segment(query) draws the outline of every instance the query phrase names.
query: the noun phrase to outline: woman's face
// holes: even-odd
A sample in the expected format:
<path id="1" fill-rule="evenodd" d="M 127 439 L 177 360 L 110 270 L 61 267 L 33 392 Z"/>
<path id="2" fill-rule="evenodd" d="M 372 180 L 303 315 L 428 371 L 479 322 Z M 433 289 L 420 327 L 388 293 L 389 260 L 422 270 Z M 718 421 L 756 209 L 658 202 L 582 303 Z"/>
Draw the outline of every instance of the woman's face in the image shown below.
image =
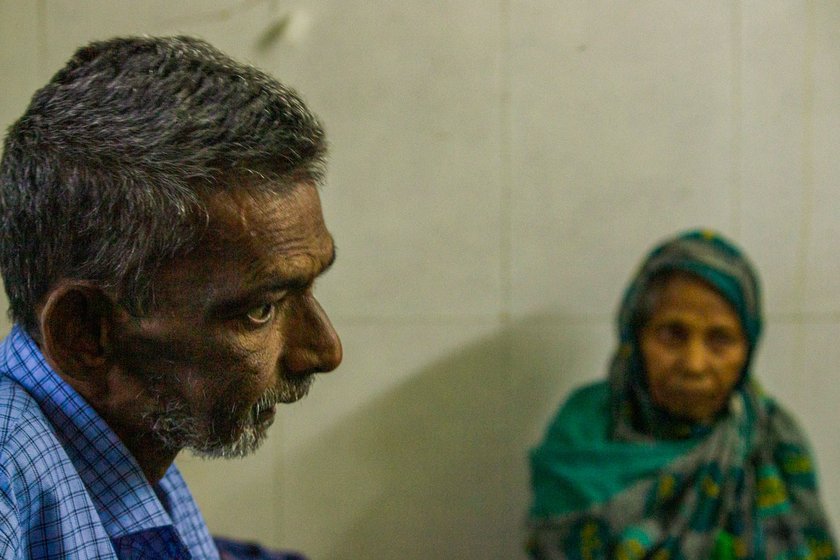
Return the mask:
<path id="1" fill-rule="evenodd" d="M 730 394 L 739 379 L 748 355 L 748 343 L 738 316 L 728 302 L 715 290 L 701 280 L 688 275 L 675 275 L 668 280 L 662 289 L 657 306 L 640 334 L 641 349 L 651 396 L 655 403 L 677 417 L 708 424 L 725 405 Z"/>

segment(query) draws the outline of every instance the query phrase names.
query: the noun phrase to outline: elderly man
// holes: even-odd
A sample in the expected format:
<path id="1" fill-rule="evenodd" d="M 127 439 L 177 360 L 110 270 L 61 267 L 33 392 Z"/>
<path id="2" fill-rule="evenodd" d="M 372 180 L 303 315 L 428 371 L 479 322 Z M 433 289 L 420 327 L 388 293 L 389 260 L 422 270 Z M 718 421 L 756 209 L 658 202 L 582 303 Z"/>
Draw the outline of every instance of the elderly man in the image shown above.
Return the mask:
<path id="1" fill-rule="evenodd" d="M 118 38 L 85 46 L 34 97 L 27 111 L 9 130 L 0 167 L 0 263 L 15 326 L 0 348 L 0 558 L 218 558 L 217 550 L 173 460 L 183 447 L 208 457 L 240 457 L 257 449 L 273 419 L 276 405 L 304 397 L 315 373 L 333 370 L 343 357 L 339 339 L 312 293 L 313 282 L 336 258 L 333 240 L 324 224 L 317 189 L 324 168 L 325 138 L 318 121 L 295 93 L 256 69 L 235 62 L 202 41 L 183 38 Z"/>

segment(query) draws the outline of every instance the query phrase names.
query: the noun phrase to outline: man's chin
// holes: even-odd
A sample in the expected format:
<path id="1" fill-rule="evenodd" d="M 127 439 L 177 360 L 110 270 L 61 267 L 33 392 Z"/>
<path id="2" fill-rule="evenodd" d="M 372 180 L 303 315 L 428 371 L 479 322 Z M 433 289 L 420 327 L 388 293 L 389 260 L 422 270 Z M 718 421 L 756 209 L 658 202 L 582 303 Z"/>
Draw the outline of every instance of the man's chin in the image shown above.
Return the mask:
<path id="1" fill-rule="evenodd" d="M 264 405 L 252 407 L 247 418 L 242 419 L 235 428 L 225 430 L 226 436 L 215 435 L 190 441 L 185 447 L 195 455 L 204 458 L 240 458 L 248 456 L 259 448 L 266 439 L 269 427 L 273 424 L 276 412 L 276 405 Z"/>
<path id="2" fill-rule="evenodd" d="M 194 455 L 205 458 L 240 458 L 248 456 L 259 448 L 266 438 L 268 429 L 275 420 L 277 404 L 289 404 L 304 398 L 308 393 L 315 375 L 308 376 L 285 381 L 281 387 L 270 389 L 254 404 L 248 409 L 247 416 L 241 418 L 231 427 L 219 430 L 220 426 L 228 423 L 223 420 L 210 428 L 210 433 L 205 432 L 204 436 L 197 436 L 197 429 L 185 437 L 185 444 L 179 447 L 191 450 Z M 192 418 L 193 427 L 198 423 Z"/>
<path id="3" fill-rule="evenodd" d="M 263 443 L 267 436 L 267 430 L 273 421 L 273 417 L 263 424 L 258 426 L 250 426 L 241 432 L 237 439 L 228 443 L 217 442 L 212 444 L 202 445 L 193 445 L 187 446 L 194 455 L 204 458 L 243 458 L 255 452 Z"/>

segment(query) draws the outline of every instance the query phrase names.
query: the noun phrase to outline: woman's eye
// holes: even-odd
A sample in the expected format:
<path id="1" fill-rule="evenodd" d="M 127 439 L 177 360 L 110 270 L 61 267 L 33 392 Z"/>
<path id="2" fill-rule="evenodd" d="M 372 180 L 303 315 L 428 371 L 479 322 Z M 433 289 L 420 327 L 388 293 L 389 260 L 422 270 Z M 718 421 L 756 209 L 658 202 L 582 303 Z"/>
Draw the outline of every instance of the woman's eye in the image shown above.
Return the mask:
<path id="1" fill-rule="evenodd" d="M 737 344 L 739 338 L 735 335 L 724 331 L 715 331 L 709 334 L 709 344 L 716 348 L 725 348 L 732 345 Z"/>
<path id="2" fill-rule="evenodd" d="M 248 319 L 253 323 L 259 325 L 269 322 L 274 317 L 275 306 L 271 303 L 267 303 L 251 309 L 247 313 Z"/>
<path id="3" fill-rule="evenodd" d="M 657 338 L 663 343 L 667 345 L 677 345 L 683 342 L 687 335 L 684 328 L 679 325 L 673 324 L 667 324 L 661 326 L 656 330 Z"/>

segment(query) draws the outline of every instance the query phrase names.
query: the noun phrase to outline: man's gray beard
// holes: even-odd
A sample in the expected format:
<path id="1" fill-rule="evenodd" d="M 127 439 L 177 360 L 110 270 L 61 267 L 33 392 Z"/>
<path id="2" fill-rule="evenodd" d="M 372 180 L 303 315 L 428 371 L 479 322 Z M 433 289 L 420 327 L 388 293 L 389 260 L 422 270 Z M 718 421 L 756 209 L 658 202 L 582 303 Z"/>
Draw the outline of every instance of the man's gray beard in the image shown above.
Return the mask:
<path id="1" fill-rule="evenodd" d="M 292 379 L 284 379 L 280 387 L 267 390 L 256 404 L 252 405 L 247 415 L 239 419 L 233 434 L 236 438 L 232 441 L 227 441 L 231 434 L 218 434 L 215 419 L 200 419 L 191 414 L 187 405 L 180 397 L 165 397 L 158 386 L 157 402 L 148 409 L 144 416 L 154 436 L 168 449 L 175 450 L 188 449 L 195 455 L 205 458 L 242 458 L 254 452 L 266 440 L 267 431 L 274 419 L 273 415 L 265 420 L 259 421 L 260 414 L 278 404 L 294 402 L 304 397 L 308 392 L 313 380 L 313 375 Z M 239 416 L 239 408 L 234 404 L 229 410 L 231 418 Z"/>

